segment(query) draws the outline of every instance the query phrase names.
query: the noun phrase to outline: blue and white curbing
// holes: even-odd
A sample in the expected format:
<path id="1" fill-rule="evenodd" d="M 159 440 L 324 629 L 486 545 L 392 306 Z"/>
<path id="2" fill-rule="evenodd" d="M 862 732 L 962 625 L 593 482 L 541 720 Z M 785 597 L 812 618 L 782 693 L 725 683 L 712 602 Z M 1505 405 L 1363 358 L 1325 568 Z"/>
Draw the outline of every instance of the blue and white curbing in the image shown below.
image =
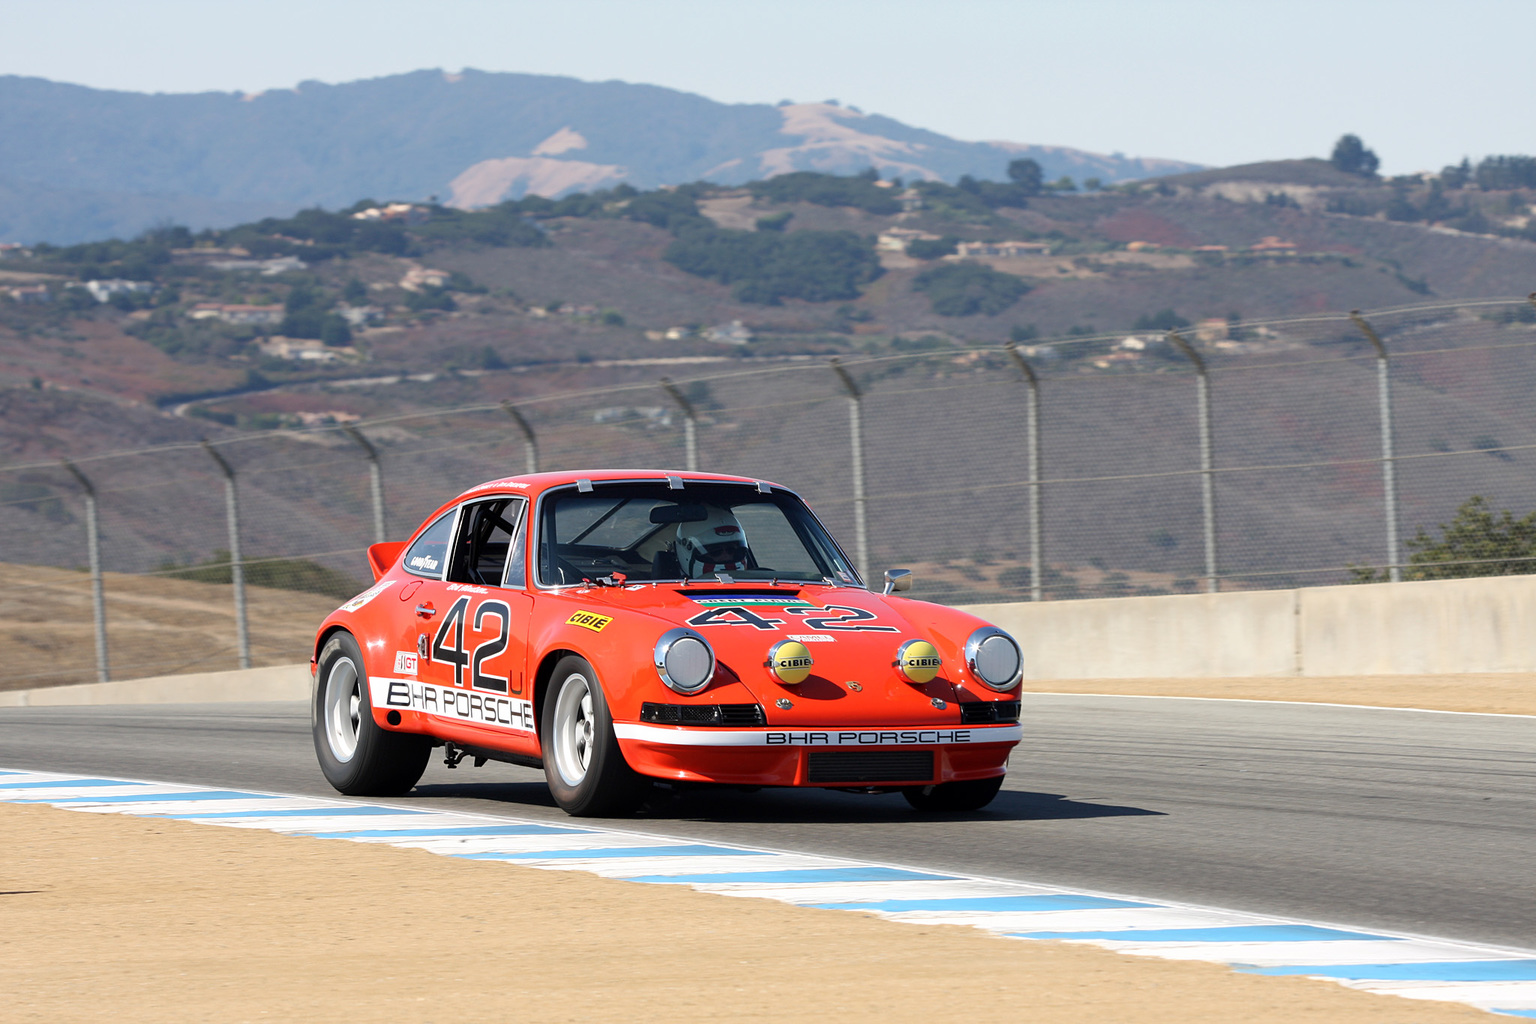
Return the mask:
<path id="1" fill-rule="evenodd" d="M 162 818 L 425 850 L 436 854 L 555 870 L 578 870 L 641 883 L 681 885 L 727 896 L 766 898 L 809 907 L 870 912 L 906 923 L 970 925 L 1012 938 L 1080 942 L 1134 955 L 1224 963 L 1247 973 L 1325 978 L 1362 990 L 1411 998 L 1465 1003 L 1494 1013 L 1536 1019 L 1536 952 L 1309 922 L 1144 899 L 835 858 L 756 849 L 578 824 L 559 824 L 489 815 L 109 778 L 0 770 L 0 801 L 44 804 L 71 810 Z"/>

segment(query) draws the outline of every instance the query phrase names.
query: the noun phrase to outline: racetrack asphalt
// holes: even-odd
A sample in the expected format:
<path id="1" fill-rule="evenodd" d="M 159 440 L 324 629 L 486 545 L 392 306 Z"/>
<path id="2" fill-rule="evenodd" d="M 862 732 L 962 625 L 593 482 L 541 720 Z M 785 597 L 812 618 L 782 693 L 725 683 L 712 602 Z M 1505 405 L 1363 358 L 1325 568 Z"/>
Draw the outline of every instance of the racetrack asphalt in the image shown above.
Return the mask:
<path id="1" fill-rule="evenodd" d="M 922 818 L 897 795 L 872 796 L 812 791 L 695 791 L 656 801 L 641 817 L 614 824 L 640 831 L 1102 890 L 1255 912 L 1528 948 L 1536 946 L 1536 888 L 1531 885 L 1532 850 L 1536 848 L 1536 719 L 1271 703 L 1025 694 L 1026 738 L 1012 758 L 1008 783 L 993 805 L 977 814 Z M 0 765 L 334 797 L 315 764 L 306 704 L 277 703 L 0 709 Z M 417 790 L 399 802 L 564 821 L 537 772 L 498 764 L 449 770 L 435 760 Z"/>

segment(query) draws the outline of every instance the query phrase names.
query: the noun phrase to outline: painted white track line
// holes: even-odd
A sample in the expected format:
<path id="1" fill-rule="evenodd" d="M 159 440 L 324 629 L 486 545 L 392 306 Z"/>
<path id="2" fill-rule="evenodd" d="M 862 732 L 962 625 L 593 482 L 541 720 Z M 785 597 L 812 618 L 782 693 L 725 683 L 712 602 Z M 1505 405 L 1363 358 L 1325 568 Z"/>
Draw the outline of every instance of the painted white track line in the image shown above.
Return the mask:
<path id="1" fill-rule="evenodd" d="M 124 814 L 421 849 L 437 854 L 556 870 L 578 870 L 641 883 L 682 885 L 726 896 L 766 898 L 799 905 L 873 913 L 901 922 L 966 924 L 1016 939 L 1082 942 L 1133 955 L 1217 962 L 1251 973 L 1329 978 L 1353 988 L 1404 997 L 1464 1003 L 1497 1013 L 1536 1019 L 1536 952 L 1056 887 L 592 826 L 578 820 L 555 823 L 382 803 L 335 800 L 132 780 L 0 769 L 0 801 L 43 804 L 76 811 Z"/>

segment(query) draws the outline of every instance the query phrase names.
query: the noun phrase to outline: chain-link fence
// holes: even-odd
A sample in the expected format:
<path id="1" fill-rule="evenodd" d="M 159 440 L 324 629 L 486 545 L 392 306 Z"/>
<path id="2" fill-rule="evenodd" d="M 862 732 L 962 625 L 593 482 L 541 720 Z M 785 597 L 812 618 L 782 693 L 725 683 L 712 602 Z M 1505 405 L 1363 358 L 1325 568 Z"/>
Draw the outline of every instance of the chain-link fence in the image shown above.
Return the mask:
<path id="1" fill-rule="evenodd" d="M 347 425 L 273 431 L 0 468 L 0 542 L 4 542 L 0 689 L 304 660 L 318 619 L 368 582 L 365 548 L 380 535 L 402 540 L 433 508 L 475 482 L 528 469 L 696 468 L 775 480 L 802 493 L 871 578 L 892 565 L 916 570 L 914 596 L 947 603 L 1095 597 L 1318 585 L 1401 573 L 1407 538 L 1448 521 L 1472 495 L 1521 513 L 1536 506 L 1536 307 L 1520 300 L 1483 301 L 1245 323 L 1208 322 L 1178 332 L 1039 341 L 1010 350 L 939 346 L 887 356 L 738 361 L 691 377 L 537 395 L 506 403 L 380 417 Z"/>

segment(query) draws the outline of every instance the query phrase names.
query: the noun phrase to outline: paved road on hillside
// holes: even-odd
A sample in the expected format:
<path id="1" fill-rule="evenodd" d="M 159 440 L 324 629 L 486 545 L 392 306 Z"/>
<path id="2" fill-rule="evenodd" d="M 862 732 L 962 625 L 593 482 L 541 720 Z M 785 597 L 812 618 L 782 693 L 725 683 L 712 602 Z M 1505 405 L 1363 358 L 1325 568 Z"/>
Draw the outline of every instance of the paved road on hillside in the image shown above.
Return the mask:
<path id="1" fill-rule="evenodd" d="M 788 791 L 690 793 L 661 802 L 625 828 L 1059 884 L 1536 949 L 1536 719 L 1451 715 L 1314 706 L 1133 698 L 1025 695 L 1026 742 L 1014 753 L 1008 785 L 991 808 L 974 815 L 924 819 L 899 797 Z M 223 705 L 0 709 L 0 767 L 93 773 L 334 797 L 315 765 L 305 704 Z M 527 818 L 564 819 L 547 795 L 541 773 L 500 765 L 449 771 L 435 761 L 409 801 Z"/>

